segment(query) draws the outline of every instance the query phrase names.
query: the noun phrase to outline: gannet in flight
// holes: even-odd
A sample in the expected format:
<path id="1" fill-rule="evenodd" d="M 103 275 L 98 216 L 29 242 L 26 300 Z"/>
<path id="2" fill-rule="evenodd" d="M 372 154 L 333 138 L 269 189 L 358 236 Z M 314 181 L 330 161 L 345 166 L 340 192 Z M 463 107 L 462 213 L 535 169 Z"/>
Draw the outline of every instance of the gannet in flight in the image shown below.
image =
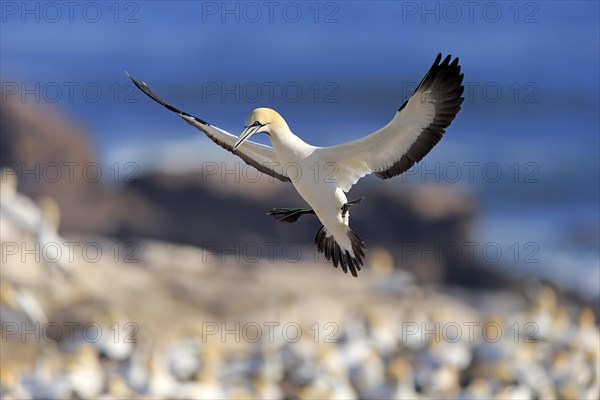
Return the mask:
<path id="1" fill-rule="evenodd" d="M 349 270 L 355 278 L 362 267 L 366 248 L 364 242 L 349 226 L 349 210 L 352 205 L 360 203 L 360 199 L 348 203 L 345 193 L 362 177 L 371 173 L 382 179 L 387 179 L 401 174 L 423 158 L 439 141 L 461 108 L 463 100 L 463 76 L 458 57 L 451 62 L 450 54 L 442 61 L 439 53 L 432 66 L 420 83 L 411 98 L 402 105 L 388 124 L 375 132 L 355 141 L 330 147 L 318 147 L 308 144 L 294 134 L 280 114 L 270 108 L 257 108 L 246 118 L 244 131 L 237 137 L 199 118 L 177 109 L 161 99 L 143 82 L 139 82 L 127 74 L 136 86 L 155 101 L 177 114 L 185 121 L 203 132 L 218 145 L 238 156 L 248 164 L 262 172 L 285 182 L 291 182 L 311 208 L 284 209 L 280 207 L 269 212 L 279 221 L 294 222 L 303 214 L 310 213 L 316 215 L 323 225 L 316 235 L 315 243 L 327 260 L 332 260 L 335 267 L 340 265 L 346 274 Z M 252 135 L 266 133 L 269 137 L 273 147 L 247 141 Z M 327 170 L 329 174 L 315 173 L 315 167 L 322 171 Z"/>

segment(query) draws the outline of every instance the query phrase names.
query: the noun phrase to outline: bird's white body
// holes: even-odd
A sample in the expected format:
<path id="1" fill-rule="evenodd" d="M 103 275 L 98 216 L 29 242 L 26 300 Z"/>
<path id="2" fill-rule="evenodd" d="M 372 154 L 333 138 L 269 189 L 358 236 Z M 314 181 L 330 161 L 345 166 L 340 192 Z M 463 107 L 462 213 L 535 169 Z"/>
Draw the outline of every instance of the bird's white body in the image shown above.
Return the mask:
<path id="1" fill-rule="evenodd" d="M 287 172 L 296 190 L 311 207 L 330 235 L 334 236 L 339 245 L 344 249 L 352 250 L 350 240 L 347 235 L 347 231 L 349 222 L 348 213 L 342 218 L 342 206 L 347 203 L 347 198 L 344 192 L 339 186 L 337 181 L 332 172 L 336 170 L 335 164 L 326 160 L 323 156 L 322 148 L 310 145 L 291 132 L 288 127 L 284 127 L 281 131 L 271 130 L 270 136 L 273 146 L 283 170 Z"/>
<path id="2" fill-rule="evenodd" d="M 364 257 L 365 244 L 349 227 L 349 208 L 360 201 L 348 203 L 345 193 L 362 177 L 372 173 L 383 180 L 401 174 L 423 158 L 440 139 L 460 108 L 464 88 L 462 84 L 463 77 L 457 58 L 451 63 L 448 55 L 440 65 L 440 53 L 431 68 L 410 99 L 402 105 L 394 117 L 387 125 L 375 132 L 355 141 L 331 147 L 316 147 L 306 143 L 292 132 L 283 118 L 274 110 L 267 108 L 257 108 L 246 118 L 246 129 L 237 137 L 198 118 L 179 110 L 163 101 L 144 83 L 131 79 L 138 88 L 157 102 L 176 113 L 188 123 L 202 131 L 218 145 L 235 154 L 260 171 L 283 181 L 290 182 L 312 209 L 273 209 L 283 216 L 278 221 L 293 222 L 303 213 L 314 212 L 323 225 L 315 240 L 319 251 L 336 266 L 340 263 L 345 273 L 349 269 L 355 277 Z M 266 133 L 269 137 L 273 148 L 246 140 L 257 133 Z"/>

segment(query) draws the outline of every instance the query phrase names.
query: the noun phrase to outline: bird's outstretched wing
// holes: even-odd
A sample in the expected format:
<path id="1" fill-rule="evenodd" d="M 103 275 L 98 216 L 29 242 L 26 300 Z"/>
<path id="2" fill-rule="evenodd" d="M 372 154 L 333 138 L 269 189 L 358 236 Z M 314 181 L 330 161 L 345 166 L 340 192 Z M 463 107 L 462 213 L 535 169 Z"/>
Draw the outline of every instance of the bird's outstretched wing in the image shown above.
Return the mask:
<path id="1" fill-rule="evenodd" d="M 127 74 L 133 83 L 143 92 L 155 101 L 181 117 L 186 122 L 203 132 L 214 142 L 228 151 L 238 156 L 246 163 L 254 167 L 261 172 L 269 175 L 285 182 L 291 182 L 290 178 L 284 173 L 283 166 L 279 161 L 273 148 L 254 142 L 246 141 L 242 149 L 233 150 L 237 137 L 199 118 L 193 116 L 174 107 L 167 103 L 159 97 L 142 81 L 138 81 Z"/>
<path id="2" fill-rule="evenodd" d="M 464 88 L 462 84 L 463 78 L 457 57 L 451 62 L 450 54 L 440 63 L 442 55 L 438 54 L 437 58 L 409 100 L 402 105 L 390 123 L 377 131 L 353 142 L 319 149 L 321 158 L 336 165 L 335 177 L 340 187 L 346 191 L 363 176 L 372 173 L 383 180 L 403 173 L 419 161 L 439 142 L 445 131 L 461 108 Z"/>

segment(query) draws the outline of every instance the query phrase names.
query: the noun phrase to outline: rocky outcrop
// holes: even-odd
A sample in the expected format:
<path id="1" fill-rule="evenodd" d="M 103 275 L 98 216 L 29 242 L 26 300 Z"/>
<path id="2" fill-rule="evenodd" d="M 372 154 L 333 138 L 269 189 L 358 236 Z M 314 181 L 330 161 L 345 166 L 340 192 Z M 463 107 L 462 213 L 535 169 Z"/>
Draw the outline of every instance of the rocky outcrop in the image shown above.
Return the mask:
<path id="1" fill-rule="evenodd" d="M 15 96 L 7 96 L 0 105 L 0 165 L 12 171 L 16 176 L 19 191 L 35 199 L 46 195 L 56 200 L 61 210 L 63 228 L 78 230 L 86 230 L 93 226 L 97 230 L 107 229 L 108 211 L 105 200 L 110 196 L 102 179 L 97 177 L 100 166 L 84 128 L 75 124 L 54 110 L 45 105 L 20 103 Z"/>
<path id="2" fill-rule="evenodd" d="M 152 210 L 144 219 L 134 214 L 123 217 L 113 235 L 125 239 L 144 237 L 212 248 L 228 253 L 243 250 L 244 246 L 256 246 L 266 253 L 269 246 L 283 259 L 282 251 L 287 245 L 310 249 L 309 257 L 319 257 L 312 241 L 321 224 L 313 215 L 304 216 L 293 224 L 279 223 L 265 214 L 269 209 L 277 207 L 302 207 L 306 204 L 290 186 L 272 186 L 270 195 L 259 197 L 241 192 L 217 190 L 199 174 L 173 175 L 157 173 L 136 179 L 124 188 L 124 192 L 136 205 L 127 209 Z M 368 181 L 354 188 L 349 198 L 365 196 L 365 200 L 351 211 L 352 228 L 364 238 L 370 248 L 382 247 L 388 249 L 399 266 L 413 271 L 418 278 L 428 282 L 439 282 L 449 279 L 459 281 L 470 275 L 472 283 L 499 282 L 476 277 L 481 269 L 474 268 L 475 260 L 468 253 L 464 243 L 473 241 L 472 229 L 476 219 L 476 210 L 473 201 L 468 195 L 445 188 L 425 186 L 415 187 Z M 453 250 L 459 247 L 463 254 L 457 256 Z"/>

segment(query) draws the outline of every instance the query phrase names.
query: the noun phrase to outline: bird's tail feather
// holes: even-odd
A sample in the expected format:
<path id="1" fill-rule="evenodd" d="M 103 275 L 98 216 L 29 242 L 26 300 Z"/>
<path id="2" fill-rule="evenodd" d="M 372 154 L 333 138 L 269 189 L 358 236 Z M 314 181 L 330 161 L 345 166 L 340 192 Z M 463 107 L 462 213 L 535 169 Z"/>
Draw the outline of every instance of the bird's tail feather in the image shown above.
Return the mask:
<path id="1" fill-rule="evenodd" d="M 333 235 L 327 237 L 327 231 L 323 225 L 315 237 L 315 244 L 317 245 L 318 251 L 324 253 L 325 257 L 328 261 L 333 260 L 333 263 L 336 269 L 339 263 L 346 274 L 349 269 L 351 273 L 355 278 L 362 267 L 366 249 L 365 242 L 351 229 L 349 227 L 347 233 L 351 243 L 353 255 L 352 256 L 348 250 L 343 250 L 335 240 Z"/>

